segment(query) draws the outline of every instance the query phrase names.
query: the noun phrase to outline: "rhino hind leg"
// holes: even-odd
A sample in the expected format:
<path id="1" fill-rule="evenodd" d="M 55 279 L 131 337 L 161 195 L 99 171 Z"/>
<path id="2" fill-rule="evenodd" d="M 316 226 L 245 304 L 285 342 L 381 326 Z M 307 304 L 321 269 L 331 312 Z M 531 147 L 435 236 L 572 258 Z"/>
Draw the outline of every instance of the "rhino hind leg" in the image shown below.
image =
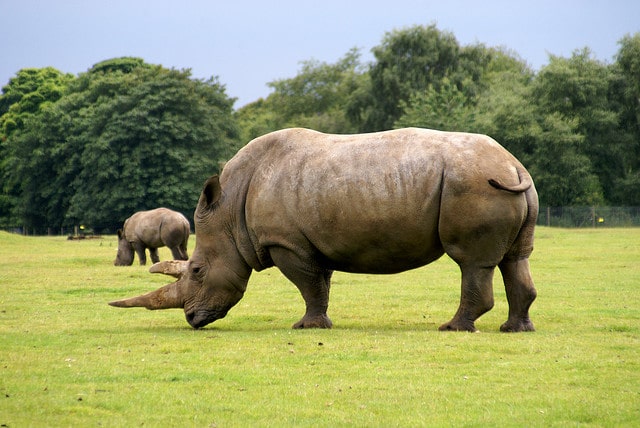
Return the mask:
<path id="1" fill-rule="evenodd" d="M 313 279 L 309 278 L 310 282 L 295 283 L 300 291 L 305 301 L 306 309 L 305 315 L 291 327 L 295 329 L 310 328 L 332 328 L 332 322 L 327 314 L 330 288 L 330 282 L 333 271 L 329 270 L 323 270 L 319 273 L 315 274 Z"/>
<path id="2" fill-rule="evenodd" d="M 150 257 L 152 261 L 154 264 L 159 262 L 160 260 L 157 248 L 149 248 Z"/>
<path id="3" fill-rule="evenodd" d="M 182 245 L 178 246 L 175 246 L 170 248 L 174 260 L 188 260 L 188 255 L 187 251 L 186 246 Z"/>
<path id="4" fill-rule="evenodd" d="M 138 242 L 139 243 L 134 243 L 134 247 L 135 251 L 138 256 L 140 265 L 146 265 L 146 249 L 144 245 Z"/>
<path id="5" fill-rule="evenodd" d="M 503 276 L 507 299 L 509 306 L 509 311 L 508 320 L 500 327 L 500 331 L 507 332 L 536 331 L 529 317 L 529 309 L 536 297 L 537 293 L 531 276 L 528 258 L 516 260 L 505 260 L 500 263 L 499 267 Z"/>
<path id="6" fill-rule="evenodd" d="M 311 315 L 310 316 L 308 312 L 301 320 L 295 323 L 292 327 L 294 329 L 319 328 L 323 328 L 328 329 L 332 328 L 332 322 L 326 314 Z"/>
<path id="7" fill-rule="evenodd" d="M 444 331 L 466 331 L 473 332 L 477 331 L 475 324 L 475 320 L 492 308 L 494 303 L 493 292 L 493 276 L 495 267 L 485 267 L 461 266 L 462 276 L 462 284 L 460 304 L 456 313 L 450 321 L 440 326 L 439 330 Z"/>
<path id="8" fill-rule="evenodd" d="M 293 329 L 312 328 L 332 328 L 332 322 L 327 315 L 331 276 L 333 271 L 314 266 L 310 263 L 306 263 L 295 252 L 280 248 L 270 250 L 271 257 L 274 263 L 289 280 L 294 283 L 301 293 L 306 305 L 306 311 L 303 317 L 293 325 Z M 312 260 L 312 258 L 305 258 L 305 260 Z"/>

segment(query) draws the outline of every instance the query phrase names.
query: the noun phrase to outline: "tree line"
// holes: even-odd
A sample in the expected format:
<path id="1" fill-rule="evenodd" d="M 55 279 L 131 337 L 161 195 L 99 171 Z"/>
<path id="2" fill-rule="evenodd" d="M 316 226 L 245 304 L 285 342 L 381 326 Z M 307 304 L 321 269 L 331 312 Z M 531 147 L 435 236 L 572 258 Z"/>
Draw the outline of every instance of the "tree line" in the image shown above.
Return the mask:
<path id="1" fill-rule="evenodd" d="M 0 97 L 0 227 L 25 227 L 37 233 L 79 224 L 90 225 L 95 230 L 113 231 L 134 211 L 166 205 L 191 217 L 203 182 L 250 139 L 277 129 L 300 126 L 333 133 L 369 132 L 411 126 L 489 134 L 520 159 L 534 177 L 542 205 L 640 205 L 640 33 L 623 37 L 613 63 L 600 62 L 588 48 L 576 49 L 569 58 L 550 55 L 548 64 L 536 72 L 512 50 L 480 44 L 461 45 L 453 34 L 429 25 L 390 31 L 373 50 L 373 62 L 362 63 L 359 49 L 352 49 L 334 63 L 305 60 L 296 76 L 270 82 L 271 94 L 234 111 L 232 98 L 218 78 L 193 79 L 189 70 L 176 70 L 145 63 L 143 59 L 126 57 L 103 61 L 76 76 L 50 68 L 20 70 L 3 88 Z"/>

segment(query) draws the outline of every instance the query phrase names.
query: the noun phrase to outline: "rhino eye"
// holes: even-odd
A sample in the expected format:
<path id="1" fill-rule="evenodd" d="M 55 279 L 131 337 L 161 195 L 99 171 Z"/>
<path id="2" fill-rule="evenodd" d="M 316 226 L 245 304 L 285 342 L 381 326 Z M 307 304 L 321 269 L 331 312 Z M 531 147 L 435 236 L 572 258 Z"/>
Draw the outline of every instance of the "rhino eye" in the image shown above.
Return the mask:
<path id="1" fill-rule="evenodd" d="M 192 279 L 197 281 L 201 281 L 204 274 L 204 270 L 202 266 L 193 266 L 191 269 L 191 277 Z"/>

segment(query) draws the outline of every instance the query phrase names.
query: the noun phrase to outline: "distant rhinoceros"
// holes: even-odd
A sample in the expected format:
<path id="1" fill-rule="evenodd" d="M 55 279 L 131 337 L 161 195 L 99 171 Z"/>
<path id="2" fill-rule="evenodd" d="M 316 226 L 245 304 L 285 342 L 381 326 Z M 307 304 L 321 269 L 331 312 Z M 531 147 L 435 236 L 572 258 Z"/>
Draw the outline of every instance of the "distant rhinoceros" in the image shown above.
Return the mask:
<path id="1" fill-rule="evenodd" d="M 187 246 L 190 230 L 190 224 L 184 215 L 166 208 L 158 208 L 153 210 L 137 212 L 125 220 L 123 228 L 117 231 L 118 241 L 118 250 L 114 265 L 119 266 L 132 265 L 134 257 L 134 249 L 138 256 L 140 265 L 146 265 L 146 256 L 145 249 L 148 248 L 153 263 L 160 262 L 157 249 L 166 245 L 171 251 L 174 259 L 181 260 L 188 260 Z"/>
<path id="2" fill-rule="evenodd" d="M 306 312 L 293 328 L 317 327 L 328 328 L 333 325 L 327 315 L 331 274 L 335 270 L 358 273 L 390 274 L 429 264 L 446 253 L 461 267 L 462 281 L 460 305 L 454 317 L 439 329 L 476 331 L 474 321 L 494 305 L 492 284 L 495 266 L 499 266 L 503 276 L 509 308 L 508 319 L 501 327 L 501 331 L 534 331 L 528 310 L 536 296 L 528 259 L 532 251 L 538 203 L 534 182 L 522 164 L 500 145 L 488 136 L 413 128 L 359 135 L 329 135 L 304 129 L 286 129 L 257 138 L 244 147 L 226 165 L 220 177 L 214 176 L 206 181 L 195 212 L 196 247 L 189 262 L 163 262 L 152 267 L 151 271 L 172 274 L 180 279 L 148 294 L 109 303 L 119 307 L 145 307 L 149 309 L 183 308 L 190 325 L 197 329 L 221 318 L 243 297 L 251 271 L 276 266 L 298 287 L 306 303 Z"/>

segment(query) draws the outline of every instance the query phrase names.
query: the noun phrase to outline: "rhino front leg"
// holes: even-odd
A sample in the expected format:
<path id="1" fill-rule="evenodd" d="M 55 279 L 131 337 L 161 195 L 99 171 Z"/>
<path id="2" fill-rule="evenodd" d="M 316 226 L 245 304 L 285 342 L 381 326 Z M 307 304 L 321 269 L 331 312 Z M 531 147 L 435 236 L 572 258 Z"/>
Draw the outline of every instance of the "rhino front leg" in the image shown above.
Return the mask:
<path id="1" fill-rule="evenodd" d="M 330 281 L 333 271 L 310 266 L 302 261 L 294 252 L 279 248 L 271 251 L 271 257 L 275 264 L 290 281 L 294 283 L 301 293 L 306 305 L 306 310 L 305 314 L 298 322 L 293 325 L 293 329 L 310 328 L 332 328 L 332 322 L 327 315 L 330 286 Z"/>
<path id="2" fill-rule="evenodd" d="M 536 331 L 529 317 L 529 309 L 536 297 L 537 293 L 531 276 L 528 259 L 522 259 L 520 260 L 504 260 L 499 266 L 503 277 L 509 308 L 509 313 L 508 320 L 500 327 L 500 331 L 507 332 Z"/>
<path id="3" fill-rule="evenodd" d="M 494 303 L 493 292 L 493 276 L 495 267 L 477 267 L 461 266 L 462 278 L 461 298 L 459 308 L 451 321 L 440 326 L 440 331 L 466 331 L 473 332 L 477 331 L 474 322 L 483 314 L 491 309 Z"/>

